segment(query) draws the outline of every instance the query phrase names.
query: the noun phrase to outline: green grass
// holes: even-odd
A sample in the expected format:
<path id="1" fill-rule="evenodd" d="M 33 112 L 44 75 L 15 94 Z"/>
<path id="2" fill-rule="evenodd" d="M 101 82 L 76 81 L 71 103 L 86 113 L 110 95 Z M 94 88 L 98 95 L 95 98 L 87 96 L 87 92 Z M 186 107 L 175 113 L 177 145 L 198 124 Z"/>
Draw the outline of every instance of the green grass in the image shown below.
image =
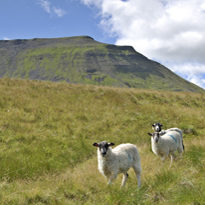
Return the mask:
<path id="1" fill-rule="evenodd" d="M 89 204 L 191 204 L 203 204 L 205 200 L 205 189 L 204 174 L 205 152 L 204 124 L 205 118 L 205 95 L 193 93 L 180 93 L 160 91 L 152 91 L 133 89 L 102 87 L 83 85 L 75 85 L 64 83 L 57 83 L 22 80 L 0 79 L 0 88 L 0 171 L 0 204 Z M 138 190 L 134 172 L 130 170 L 127 184 L 124 190 L 120 190 L 121 175 L 111 187 L 107 187 L 105 179 L 97 170 L 96 150 L 91 143 L 102 140 L 112 141 L 116 144 L 127 142 L 137 144 L 141 156 L 142 166 L 142 187 Z M 184 156 L 173 163 L 173 167 L 169 169 L 169 159 L 164 164 L 150 150 L 150 139 L 146 132 L 151 132 L 151 123 L 161 121 L 165 128 L 178 127 L 184 130 L 184 136 L 185 152 Z"/>

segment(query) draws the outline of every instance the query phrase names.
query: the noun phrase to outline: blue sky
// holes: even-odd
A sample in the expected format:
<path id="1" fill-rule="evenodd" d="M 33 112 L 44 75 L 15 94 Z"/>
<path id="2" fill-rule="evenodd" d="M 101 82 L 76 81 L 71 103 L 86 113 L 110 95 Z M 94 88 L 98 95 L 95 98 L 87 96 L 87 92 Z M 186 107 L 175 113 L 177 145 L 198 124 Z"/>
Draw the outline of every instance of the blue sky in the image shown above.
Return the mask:
<path id="1" fill-rule="evenodd" d="M 139 52 L 151 59 L 158 61 L 182 77 L 198 85 L 205 88 L 205 0 L 110 0 L 0 0 L 0 40 L 40 38 L 48 38 L 72 36 L 88 35 L 101 42 L 119 45 L 131 45 Z"/>
<path id="2" fill-rule="evenodd" d="M 20 39 L 41 38 L 45 38 L 60 37 L 82 35 L 87 35 L 91 36 L 97 40 L 114 44 L 115 40 L 109 36 L 100 28 L 99 24 L 100 20 L 98 15 L 93 8 L 87 6 L 79 1 L 75 0 L 53 0 L 49 1 L 31 0 L 0 0 L 0 39 Z"/>

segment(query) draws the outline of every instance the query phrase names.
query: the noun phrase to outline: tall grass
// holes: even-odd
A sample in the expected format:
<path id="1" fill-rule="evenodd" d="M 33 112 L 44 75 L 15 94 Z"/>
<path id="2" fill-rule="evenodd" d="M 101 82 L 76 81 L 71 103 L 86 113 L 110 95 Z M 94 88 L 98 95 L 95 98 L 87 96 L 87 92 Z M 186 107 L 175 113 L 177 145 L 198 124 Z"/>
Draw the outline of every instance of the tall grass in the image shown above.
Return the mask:
<path id="1" fill-rule="evenodd" d="M 204 136 L 205 130 L 204 124 L 205 120 L 205 95 L 193 93 L 179 93 L 117 88 L 91 86 L 21 80 L 1 79 L 0 84 L 0 195 L 0 204 L 137 204 L 203 204 L 205 200 L 204 166 L 205 162 Z M 102 140 L 112 141 L 116 144 L 127 142 L 136 144 L 140 150 L 142 165 L 142 187 L 138 189 L 134 173 L 131 169 L 125 190 L 119 190 L 121 175 L 111 187 L 106 187 L 106 181 L 97 171 L 96 149 L 92 146 L 93 142 Z M 150 139 L 146 132 L 151 132 L 151 124 L 157 121 L 163 123 L 165 128 L 178 127 L 184 130 L 185 134 L 184 140 L 186 151 L 183 158 L 176 161 L 171 169 L 168 169 L 168 160 L 163 164 L 150 150 Z"/>

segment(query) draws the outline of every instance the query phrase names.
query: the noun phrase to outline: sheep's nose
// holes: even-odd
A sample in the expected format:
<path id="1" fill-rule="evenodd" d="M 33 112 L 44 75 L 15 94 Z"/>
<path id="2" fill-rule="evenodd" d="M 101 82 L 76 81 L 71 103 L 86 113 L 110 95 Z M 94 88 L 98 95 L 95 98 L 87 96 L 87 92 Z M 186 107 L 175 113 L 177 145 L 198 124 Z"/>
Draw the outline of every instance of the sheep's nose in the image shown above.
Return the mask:
<path id="1" fill-rule="evenodd" d="M 106 152 L 102 152 L 102 155 L 105 156 L 106 154 Z"/>

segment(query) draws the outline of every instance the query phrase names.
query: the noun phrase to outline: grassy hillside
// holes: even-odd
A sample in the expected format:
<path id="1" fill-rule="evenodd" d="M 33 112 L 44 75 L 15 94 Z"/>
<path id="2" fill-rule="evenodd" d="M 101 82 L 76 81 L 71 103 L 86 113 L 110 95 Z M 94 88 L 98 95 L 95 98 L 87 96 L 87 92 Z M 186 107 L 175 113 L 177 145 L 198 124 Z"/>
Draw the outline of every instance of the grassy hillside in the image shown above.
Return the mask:
<path id="1" fill-rule="evenodd" d="M 16 205 L 39 204 L 89 204 L 120 204 L 124 205 L 137 204 L 204 204 L 205 198 L 205 183 L 204 179 L 205 163 L 205 98 L 204 94 L 151 91 L 135 89 L 100 87 L 93 86 L 73 85 L 65 83 L 56 83 L 21 80 L 0 79 L 0 185 L 1 189 L 0 196 L 0 204 Z M 106 186 L 106 179 L 97 171 L 96 148 L 92 146 L 93 142 L 102 140 L 112 141 L 116 144 L 127 142 L 136 144 L 140 150 L 142 165 L 142 187 L 138 189 L 133 170 L 129 171 L 129 178 L 125 190 L 120 190 L 121 175 L 110 188 Z M 165 128 L 178 127 L 184 130 L 184 142 L 186 151 L 182 159 L 177 160 L 169 170 L 169 160 L 163 164 L 150 150 L 150 138 L 146 133 L 151 131 L 151 124 L 157 121 L 163 123 Z"/>
<path id="2" fill-rule="evenodd" d="M 0 41 L 0 77 L 7 77 L 55 81 L 65 81 L 73 83 L 100 85 L 120 87 L 128 87 L 154 89 L 161 90 L 184 91 L 203 92 L 204 90 L 193 84 L 181 78 L 162 65 L 149 59 L 137 52 L 131 46 L 117 46 L 98 42 L 87 36 L 77 36 L 79 37 L 55 38 L 51 39 L 7 40 Z"/>

